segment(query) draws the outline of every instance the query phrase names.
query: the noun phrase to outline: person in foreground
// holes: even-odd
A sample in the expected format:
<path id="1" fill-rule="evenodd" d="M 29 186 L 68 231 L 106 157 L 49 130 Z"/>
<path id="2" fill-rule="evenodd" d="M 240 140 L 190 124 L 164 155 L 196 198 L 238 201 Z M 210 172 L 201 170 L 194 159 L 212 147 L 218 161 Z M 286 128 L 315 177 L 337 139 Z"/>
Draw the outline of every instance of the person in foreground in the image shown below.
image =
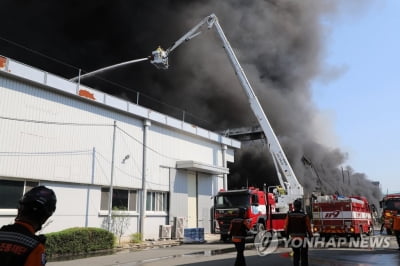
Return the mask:
<path id="1" fill-rule="evenodd" d="M 250 225 L 249 224 L 245 218 L 246 213 L 246 209 L 240 208 L 238 217 L 233 219 L 231 222 L 229 230 L 231 237 L 233 243 L 234 243 L 237 253 L 236 259 L 235 262 L 234 266 L 245 266 L 246 264 L 244 254 L 246 239 Z"/>
<path id="2" fill-rule="evenodd" d="M 311 226 L 309 217 L 301 209 L 302 205 L 300 200 L 295 200 L 293 204 L 295 210 L 288 213 L 285 224 L 285 229 L 286 235 L 291 237 L 291 242 L 293 253 L 293 265 L 297 266 L 300 265 L 300 260 L 302 266 L 308 266 L 308 250 L 307 241 L 305 241 L 305 237 L 312 237 L 313 235 L 311 230 Z"/>
<path id="3" fill-rule="evenodd" d="M 35 233 L 40 230 L 45 222 L 54 212 L 56 208 L 56 204 L 57 200 L 54 191 L 44 186 L 38 186 L 25 193 L 19 201 L 18 213 L 16 218 L 14 224 L 6 225 L 0 228 L 0 265 L 5 266 L 42 266 L 46 264 L 45 245 L 45 235 L 36 235 Z"/>

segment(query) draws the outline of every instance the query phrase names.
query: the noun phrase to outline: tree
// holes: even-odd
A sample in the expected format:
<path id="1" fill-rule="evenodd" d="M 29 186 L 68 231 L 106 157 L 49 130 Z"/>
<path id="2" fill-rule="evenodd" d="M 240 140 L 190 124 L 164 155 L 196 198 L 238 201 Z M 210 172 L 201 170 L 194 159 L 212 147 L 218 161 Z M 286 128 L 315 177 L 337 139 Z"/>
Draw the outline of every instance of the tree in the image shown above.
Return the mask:
<path id="1" fill-rule="evenodd" d="M 121 239 L 125 232 L 129 226 L 130 219 L 126 212 L 126 208 L 122 208 L 114 207 L 111 216 L 111 232 L 115 234 L 118 237 L 119 245 L 121 244 Z"/>

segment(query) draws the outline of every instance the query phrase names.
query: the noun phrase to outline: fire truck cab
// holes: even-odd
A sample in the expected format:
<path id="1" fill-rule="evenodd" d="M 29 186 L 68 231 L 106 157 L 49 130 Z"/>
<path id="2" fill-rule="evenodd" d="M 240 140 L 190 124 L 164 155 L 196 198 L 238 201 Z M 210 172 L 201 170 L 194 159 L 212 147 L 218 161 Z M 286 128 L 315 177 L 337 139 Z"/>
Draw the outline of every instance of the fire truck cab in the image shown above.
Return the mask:
<path id="1" fill-rule="evenodd" d="M 382 209 L 382 229 L 385 228 L 388 235 L 391 235 L 393 232 L 393 227 L 394 217 L 398 214 L 400 214 L 400 193 L 397 193 L 393 194 L 389 194 L 384 197 L 380 202 L 380 206 Z"/>
<path id="2" fill-rule="evenodd" d="M 220 234 L 223 241 L 227 241 L 229 237 L 229 229 L 232 219 L 239 217 L 240 209 L 245 209 L 245 217 L 241 218 L 247 219 L 251 227 L 248 235 L 255 235 L 259 232 L 265 230 L 283 231 L 285 217 L 274 217 L 274 214 L 276 206 L 275 198 L 272 193 L 267 193 L 254 187 L 250 187 L 246 189 L 224 191 L 226 190 L 221 190 L 214 198 L 214 229 L 215 233 Z"/>

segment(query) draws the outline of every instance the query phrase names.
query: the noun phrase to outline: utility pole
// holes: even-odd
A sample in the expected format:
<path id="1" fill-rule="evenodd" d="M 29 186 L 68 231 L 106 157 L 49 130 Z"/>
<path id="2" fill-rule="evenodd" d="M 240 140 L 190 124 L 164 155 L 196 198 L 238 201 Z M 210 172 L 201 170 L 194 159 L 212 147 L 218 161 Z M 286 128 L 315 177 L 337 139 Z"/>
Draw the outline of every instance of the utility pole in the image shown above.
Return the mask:
<path id="1" fill-rule="evenodd" d="M 113 131 L 112 150 L 111 172 L 110 185 L 109 191 L 108 208 L 108 231 L 112 230 L 111 229 L 112 211 L 112 205 L 113 189 L 114 169 L 114 165 L 115 149 L 116 129 L 116 122 L 114 119 Z"/>
<path id="2" fill-rule="evenodd" d="M 140 205 L 140 217 L 139 222 L 140 226 L 139 230 L 143 238 L 144 232 L 144 225 L 146 209 L 146 203 L 147 191 L 146 182 L 147 172 L 146 174 L 147 168 L 147 136 L 148 128 L 151 124 L 151 121 L 146 119 L 143 124 L 143 150 L 142 177 L 142 191 Z"/>

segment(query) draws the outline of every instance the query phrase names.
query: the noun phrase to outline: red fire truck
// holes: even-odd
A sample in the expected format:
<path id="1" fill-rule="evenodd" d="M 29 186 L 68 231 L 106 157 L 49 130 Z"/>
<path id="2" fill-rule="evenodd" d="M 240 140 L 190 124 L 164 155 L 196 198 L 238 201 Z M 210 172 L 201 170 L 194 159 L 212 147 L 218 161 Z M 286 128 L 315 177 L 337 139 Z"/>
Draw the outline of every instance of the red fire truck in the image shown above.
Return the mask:
<path id="1" fill-rule="evenodd" d="M 373 223 L 371 210 L 368 202 L 365 197 L 357 196 L 346 197 L 336 196 L 318 196 L 317 201 L 313 203 L 313 229 L 314 233 L 319 233 L 321 237 L 336 236 L 347 236 L 345 237 L 353 236 L 357 237 L 363 234 L 373 234 Z"/>
<path id="2" fill-rule="evenodd" d="M 385 228 L 388 235 L 391 235 L 393 230 L 393 218 L 398 214 L 400 214 L 400 193 L 397 193 L 393 194 L 387 194 L 380 202 L 380 206 L 383 210 L 382 211 L 382 219 L 383 227 Z"/>
<path id="3" fill-rule="evenodd" d="M 262 190 L 250 186 L 248 189 L 232 190 L 228 191 L 222 190 L 214 197 L 214 232 L 221 235 L 221 240 L 226 241 L 228 240 L 228 232 L 231 220 L 239 216 L 240 208 L 245 209 L 245 218 L 250 222 L 251 226 L 250 234 L 256 235 L 259 232 L 263 230 L 283 232 L 286 215 L 276 212 L 276 201 L 273 193 L 266 193 Z"/>

